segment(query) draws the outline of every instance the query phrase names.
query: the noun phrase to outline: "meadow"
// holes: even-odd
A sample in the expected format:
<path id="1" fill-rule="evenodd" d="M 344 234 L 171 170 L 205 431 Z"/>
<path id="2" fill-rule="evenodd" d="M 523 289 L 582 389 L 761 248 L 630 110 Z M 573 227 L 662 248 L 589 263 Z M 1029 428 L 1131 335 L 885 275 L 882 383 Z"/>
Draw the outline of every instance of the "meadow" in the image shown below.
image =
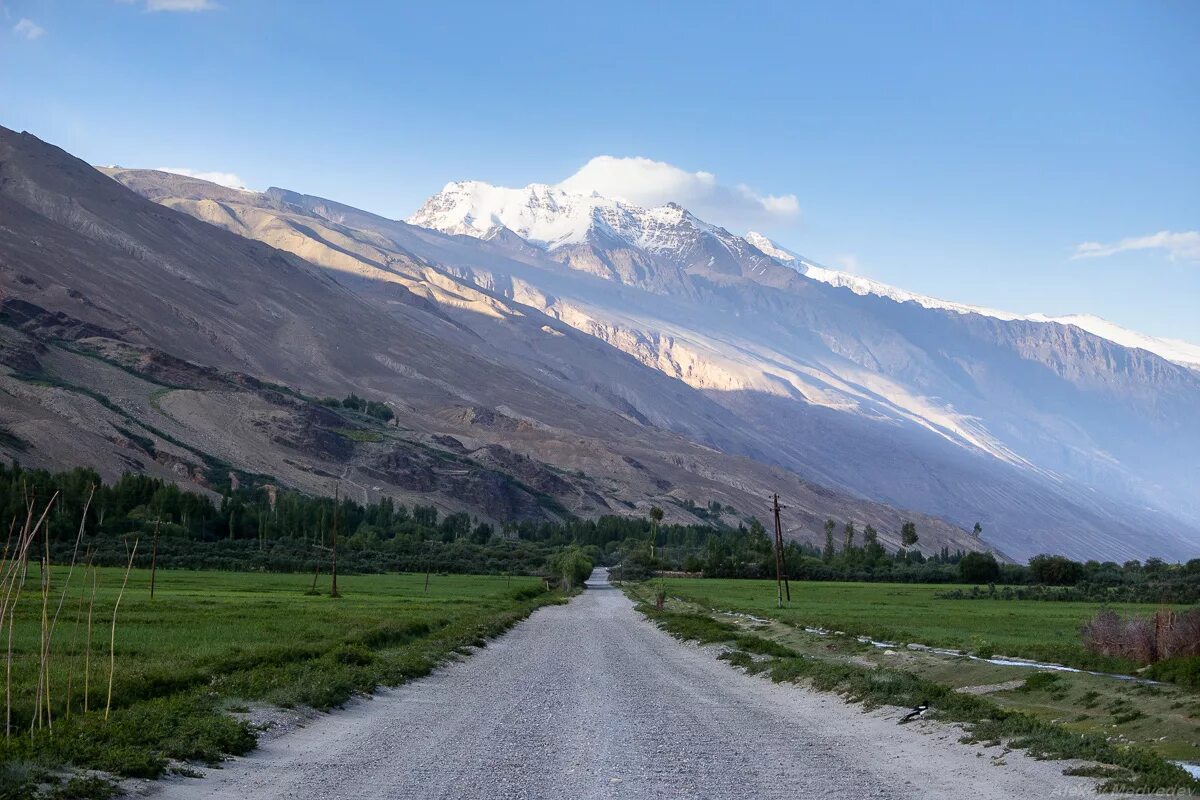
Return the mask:
<path id="1" fill-rule="evenodd" d="M 561 601 L 562 593 L 546 591 L 540 579 L 524 577 L 406 574 L 338 576 L 339 597 L 330 597 L 328 576 L 321 575 L 317 594 L 310 594 L 314 575 L 157 570 L 153 600 L 148 569 L 132 570 L 122 596 L 124 569 L 76 567 L 68 586 L 66 565 L 52 567 L 46 614 L 52 622 L 61 597 L 62 606 L 49 648 L 48 668 L 42 673 L 43 596 L 38 565 L 31 563 L 4 647 L 12 630 L 10 734 L 0 741 L 0 797 L 28 797 L 65 765 L 102 770 L 120 776 L 155 777 L 186 762 L 210 763 L 253 747 L 255 731 L 235 713 L 255 705 L 328 709 L 360 693 L 425 675 L 439 663 L 506 630 L 541 605 Z M 52 789 L 55 797 L 104 795 L 103 781 L 78 778 Z"/>
<path id="2" fill-rule="evenodd" d="M 1099 603 L 1022 600 L 958 600 L 937 598 L 937 594 L 955 588 L 947 585 L 791 581 L 791 602 L 779 610 L 775 582 L 762 580 L 665 578 L 668 594 L 708 608 L 772 617 L 787 624 L 822 628 L 894 642 L 915 643 L 958 649 L 981 655 L 1001 655 L 1022 657 L 1093 669 L 1124 672 L 1133 666 L 1119 659 L 1102 657 L 1088 652 L 1081 645 L 1080 626 L 1100 609 Z M 1109 607 L 1122 613 L 1152 614 L 1158 606 L 1150 604 L 1117 604 Z"/>

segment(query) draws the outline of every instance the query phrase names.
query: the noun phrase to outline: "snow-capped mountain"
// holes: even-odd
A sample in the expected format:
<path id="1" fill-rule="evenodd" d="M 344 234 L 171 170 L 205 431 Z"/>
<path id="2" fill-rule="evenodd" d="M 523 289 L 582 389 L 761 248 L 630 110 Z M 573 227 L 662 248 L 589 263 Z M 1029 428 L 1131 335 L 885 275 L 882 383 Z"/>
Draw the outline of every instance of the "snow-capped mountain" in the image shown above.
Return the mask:
<path id="1" fill-rule="evenodd" d="M 1166 348 L 1129 349 L 1129 338 L 1108 327 L 1093 335 L 1090 320 L 1052 321 L 939 300 L 824 267 L 754 233 L 742 238 L 673 204 L 646 210 L 618 200 L 540 185 L 508 190 L 479 183 L 451 183 L 409 219 L 410 223 L 479 240 L 532 266 L 542 254 L 571 270 L 530 272 L 459 253 L 459 275 L 489 287 L 511 286 L 511 295 L 683 381 L 776 439 L 776 457 L 828 483 L 901 505 L 932 508 L 967 526 L 966 508 L 1006 529 L 1007 545 L 1025 556 L 1037 550 L 1036 541 L 1078 536 L 1075 546 L 1085 550 L 1100 537 L 1126 538 L 1146 523 L 1125 527 L 1139 511 L 1113 509 L 1084 524 L 1097 491 L 1141 509 L 1152 507 L 1200 522 L 1200 509 L 1188 487 L 1200 474 L 1193 446 L 1200 443 L 1200 425 L 1186 409 L 1200 402 L 1200 372 L 1163 360 Z"/>
<path id="2" fill-rule="evenodd" d="M 703 221 L 675 203 L 648 209 L 597 195 L 574 194 L 546 184 L 532 184 L 521 189 L 497 187 L 477 181 L 451 182 L 406 220 L 410 224 L 454 234 L 488 240 L 507 230 L 575 268 L 652 285 L 664 283 L 643 257 L 649 256 L 672 268 L 731 275 L 762 273 L 779 265 L 730 231 Z"/>
<path id="3" fill-rule="evenodd" d="M 505 190 L 478 183 L 452 183 L 403 223 L 325 200 L 276 189 L 250 199 L 226 199 L 218 186 L 202 189 L 161 173 L 120 172 L 113 177 L 162 203 L 313 260 L 361 295 L 398 314 L 420 298 L 420 308 L 436 309 L 472 347 L 496 346 L 493 357 L 523 375 L 552 377 L 577 392 L 599 396 L 633 421 L 687 437 L 717 452 L 743 454 L 781 475 L 798 475 L 818 486 L 942 517 L 967 531 L 980 520 L 997 546 L 1019 559 L 1044 551 L 1120 560 L 1153 554 L 1189 558 L 1200 544 L 1200 505 L 1194 496 L 1200 453 L 1200 373 L 1070 326 L 906 301 L 916 298 L 811 264 L 799 270 L 773 242 L 739 237 L 672 204 L 650 209 L 547 185 Z M 672 456 L 672 464 L 719 485 L 752 492 L 743 474 Z M 630 373 L 634 363 L 674 380 L 638 388 Z M 474 381 L 480 402 L 491 402 L 492 386 Z M 597 361 L 609 348 L 621 352 L 627 363 Z M 600 456 L 610 472 L 632 466 Z M 456 375 L 457 364 L 444 360 L 437 369 Z M 805 513 L 824 522 L 814 503 Z M 842 279 L 850 292 L 827 284 Z M 566 419 L 584 413 L 572 405 Z"/>
<path id="4" fill-rule="evenodd" d="M 1084 314 L 1050 315 L 1039 313 L 1025 315 L 974 305 L 953 302 L 919 294 L 853 274 L 824 267 L 756 232 L 749 232 L 743 238 L 768 255 L 808 277 L 836 287 L 846 288 L 860 295 L 873 295 L 901 302 L 914 302 L 926 308 L 947 310 L 965 314 L 972 313 L 1007 321 L 1024 320 L 1072 325 L 1121 345 L 1146 350 L 1183 366 L 1200 369 L 1200 346 L 1186 341 L 1151 336 L 1130 330 L 1097 316 Z"/>

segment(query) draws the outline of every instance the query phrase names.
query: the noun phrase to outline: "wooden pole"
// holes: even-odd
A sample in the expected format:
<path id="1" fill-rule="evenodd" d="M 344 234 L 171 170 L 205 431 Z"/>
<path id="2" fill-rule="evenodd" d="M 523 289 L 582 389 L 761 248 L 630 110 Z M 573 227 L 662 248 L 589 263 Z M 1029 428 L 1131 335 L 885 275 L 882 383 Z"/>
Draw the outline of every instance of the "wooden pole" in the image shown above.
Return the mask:
<path id="1" fill-rule="evenodd" d="M 332 535 L 331 572 L 331 588 L 330 597 L 335 598 L 340 597 L 337 585 L 337 547 L 338 525 L 338 508 L 340 492 L 340 484 L 335 490 L 335 502 Z"/>
<path id="2" fill-rule="evenodd" d="M 313 595 L 318 594 L 317 586 L 319 575 L 320 560 L 317 558 L 312 585 L 308 594 Z"/>
<path id="3" fill-rule="evenodd" d="M 783 574 L 783 556 L 784 548 L 780 513 L 782 508 L 779 503 L 779 494 L 773 494 L 773 512 L 775 532 L 775 547 L 777 582 L 777 607 L 782 608 L 784 604 L 784 595 L 786 586 L 787 599 L 790 603 L 790 586 L 786 585 L 786 579 Z"/>

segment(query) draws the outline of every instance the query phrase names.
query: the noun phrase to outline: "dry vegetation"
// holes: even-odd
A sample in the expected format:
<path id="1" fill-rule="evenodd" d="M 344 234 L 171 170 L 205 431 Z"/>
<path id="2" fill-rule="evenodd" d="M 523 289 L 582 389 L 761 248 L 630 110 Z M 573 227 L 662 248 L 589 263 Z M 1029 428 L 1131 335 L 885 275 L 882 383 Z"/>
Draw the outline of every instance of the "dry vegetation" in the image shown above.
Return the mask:
<path id="1" fill-rule="evenodd" d="M 1125 658 L 1144 665 L 1174 658 L 1200 657 L 1200 607 L 1180 612 L 1164 607 L 1148 617 L 1134 615 L 1123 616 L 1110 609 L 1101 610 L 1082 628 L 1083 640 L 1088 650 L 1101 655 Z"/>

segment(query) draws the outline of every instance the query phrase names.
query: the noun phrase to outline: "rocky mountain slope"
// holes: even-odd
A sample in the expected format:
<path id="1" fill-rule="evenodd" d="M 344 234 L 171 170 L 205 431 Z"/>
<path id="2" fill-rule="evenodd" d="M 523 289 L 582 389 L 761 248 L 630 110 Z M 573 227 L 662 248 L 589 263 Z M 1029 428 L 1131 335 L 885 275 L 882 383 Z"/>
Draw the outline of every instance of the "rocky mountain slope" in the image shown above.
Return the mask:
<path id="1" fill-rule="evenodd" d="M 1021 557 L 1053 549 L 1081 557 L 1192 557 L 1200 540 L 1196 498 L 1198 425 L 1188 410 L 1200 402 L 1200 375 L 1145 352 L 1132 350 L 1075 327 L 1024 320 L 1007 320 L 859 294 L 810 279 L 764 249 L 673 206 L 648 210 L 593 196 L 570 196 L 550 186 L 507 191 L 475 183 L 451 184 L 410 219 L 427 227 L 385 219 L 335 202 L 282 190 L 246 194 L 163 173 L 122 170 L 112 176 L 150 198 L 235 232 L 302 255 L 360 295 L 393 309 L 395 283 L 489 342 L 505 342 L 506 365 L 515 370 L 539 369 L 544 343 L 514 335 L 516 318 L 567 336 L 574 331 L 621 351 L 707 403 L 701 417 L 664 408 L 659 391 L 640 391 L 627 374 L 605 385 L 629 415 L 725 452 L 749 456 L 849 494 L 938 514 L 965 528 L 980 519 L 991 542 Z"/>
<path id="2" fill-rule="evenodd" d="M 280 192 L 253 195 L 161 173 L 119 175 L 156 200 L 186 208 L 190 216 L 149 200 L 35 136 L 0 129 L 0 455 L 34 466 L 96 465 L 107 477 L 132 469 L 215 490 L 234 481 L 332 494 L 336 487 L 370 501 L 385 495 L 499 522 L 577 514 L 643 514 L 655 503 L 677 521 L 720 518 L 731 524 L 762 512 L 771 490 L 790 498 L 789 534 L 812 541 L 826 516 L 872 523 L 893 547 L 903 519 L 916 519 L 925 549 L 982 547 L 967 531 L 920 512 L 905 512 L 811 482 L 760 457 L 770 442 L 718 403 L 605 343 L 481 283 L 468 282 L 435 265 L 428 252 L 452 257 L 459 240 L 403 225 L 420 255 L 365 222 L 354 229 L 329 218 L 370 220 L 361 212 Z M 353 393 L 386 403 L 395 415 L 391 422 L 317 401 Z"/>

